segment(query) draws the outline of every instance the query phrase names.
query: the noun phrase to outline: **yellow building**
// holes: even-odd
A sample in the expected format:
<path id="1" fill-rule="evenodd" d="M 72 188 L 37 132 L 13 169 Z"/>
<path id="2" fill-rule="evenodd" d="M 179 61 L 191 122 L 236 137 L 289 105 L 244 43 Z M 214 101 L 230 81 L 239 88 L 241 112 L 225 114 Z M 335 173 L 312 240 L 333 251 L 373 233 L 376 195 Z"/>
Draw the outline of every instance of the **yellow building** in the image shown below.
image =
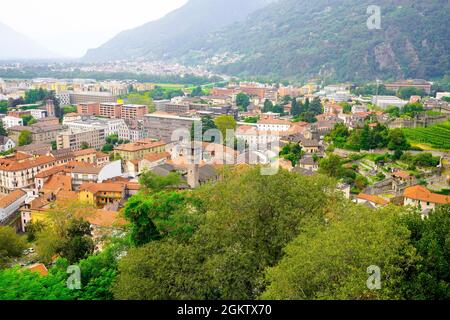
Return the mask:
<path id="1" fill-rule="evenodd" d="M 124 188 L 123 184 L 111 183 L 86 183 L 81 185 L 80 189 L 78 193 L 78 200 L 83 203 L 99 207 L 101 208 L 108 204 L 114 203 L 123 199 L 125 195 Z"/>
<path id="2" fill-rule="evenodd" d="M 114 152 L 116 157 L 121 157 L 119 158 L 125 161 L 130 161 L 142 159 L 146 154 L 153 153 L 158 153 L 165 152 L 166 150 L 167 143 L 163 141 L 153 141 L 149 139 L 145 139 L 128 144 L 120 145 L 116 147 Z"/>

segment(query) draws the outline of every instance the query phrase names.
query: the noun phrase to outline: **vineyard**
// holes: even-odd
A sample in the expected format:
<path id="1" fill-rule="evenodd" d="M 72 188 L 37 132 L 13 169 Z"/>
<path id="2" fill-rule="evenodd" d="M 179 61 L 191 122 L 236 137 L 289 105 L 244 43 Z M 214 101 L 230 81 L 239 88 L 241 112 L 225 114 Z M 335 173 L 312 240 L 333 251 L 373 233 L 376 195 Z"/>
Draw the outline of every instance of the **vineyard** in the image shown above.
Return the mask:
<path id="1" fill-rule="evenodd" d="M 431 146 L 432 148 L 444 150 L 450 150 L 450 121 L 446 121 L 448 122 L 436 125 L 426 128 L 403 129 L 405 134 L 411 143 L 415 143 L 424 144 Z"/>

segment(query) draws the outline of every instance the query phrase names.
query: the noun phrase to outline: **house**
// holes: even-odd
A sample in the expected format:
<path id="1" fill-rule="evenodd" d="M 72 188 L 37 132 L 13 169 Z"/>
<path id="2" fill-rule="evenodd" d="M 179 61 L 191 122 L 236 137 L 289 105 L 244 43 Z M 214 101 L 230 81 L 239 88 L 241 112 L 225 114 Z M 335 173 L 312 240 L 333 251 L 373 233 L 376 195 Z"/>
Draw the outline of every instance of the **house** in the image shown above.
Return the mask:
<path id="1" fill-rule="evenodd" d="M 316 153 L 320 153 L 321 149 L 321 145 L 319 141 L 317 140 L 301 139 L 299 143 L 299 145 L 303 148 L 301 149 L 307 153 L 313 154 Z"/>
<path id="2" fill-rule="evenodd" d="M 450 204 L 450 196 L 442 195 L 433 193 L 426 188 L 420 185 L 416 185 L 405 189 L 403 194 L 404 198 L 404 206 L 412 206 L 418 208 L 425 214 L 434 209 L 439 205 L 443 205 Z"/>
<path id="3" fill-rule="evenodd" d="M 163 141 L 157 141 L 149 139 L 144 139 L 132 143 L 120 145 L 115 148 L 114 152 L 115 156 L 125 161 L 142 159 L 146 154 L 151 153 L 158 153 L 166 151 L 167 143 Z"/>
<path id="4" fill-rule="evenodd" d="M 25 201 L 27 197 L 27 193 L 20 189 L 16 189 L 8 195 L 0 197 L 0 225 L 9 225 L 15 221 L 18 216 L 15 214 L 18 213 L 21 206 L 25 204 Z"/>
<path id="5" fill-rule="evenodd" d="M 308 170 L 312 171 L 316 171 L 320 168 L 319 167 L 318 163 L 314 161 L 313 157 L 307 156 L 308 157 L 303 157 L 299 162 L 299 167 Z"/>
<path id="6" fill-rule="evenodd" d="M 126 172 L 133 176 L 136 176 L 147 170 L 149 170 L 157 166 L 164 164 L 171 158 L 171 154 L 168 152 L 161 152 L 159 153 L 150 153 L 145 155 L 143 159 L 127 161 L 125 165 L 126 167 Z"/>
<path id="7" fill-rule="evenodd" d="M 0 136 L 0 152 L 5 152 L 15 148 L 16 147 L 16 143 L 11 139 L 7 137 L 3 136 Z"/>
<path id="8" fill-rule="evenodd" d="M 356 197 L 356 203 L 368 205 L 369 207 L 376 208 L 388 205 L 389 203 L 390 202 L 378 196 L 361 193 Z"/>
<path id="9" fill-rule="evenodd" d="M 115 202 L 119 202 L 125 198 L 125 186 L 120 183 L 85 183 L 80 186 L 78 194 L 78 200 L 81 202 L 86 203 L 90 205 L 94 205 L 101 208 L 107 205 Z"/>
<path id="10" fill-rule="evenodd" d="M 96 156 L 97 152 L 96 150 L 91 148 L 92 149 L 89 149 L 74 151 L 75 159 L 75 161 L 80 162 L 85 162 L 87 163 L 96 164 Z"/>
<path id="11" fill-rule="evenodd" d="M 25 268 L 32 272 L 38 273 L 41 276 L 45 276 L 48 274 L 48 270 L 44 264 L 40 263 L 36 263 L 36 264 L 31 265 Z"/>

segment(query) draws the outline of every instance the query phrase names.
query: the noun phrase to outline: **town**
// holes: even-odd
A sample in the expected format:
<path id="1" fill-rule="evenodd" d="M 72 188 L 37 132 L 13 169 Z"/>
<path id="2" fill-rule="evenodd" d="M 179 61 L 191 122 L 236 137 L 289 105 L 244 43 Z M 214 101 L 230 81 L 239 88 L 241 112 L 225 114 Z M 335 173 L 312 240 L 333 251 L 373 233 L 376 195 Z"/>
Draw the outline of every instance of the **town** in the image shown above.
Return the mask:
<path id="1" fill-rule="evenodd" d="M 27 232 L 28 223 L 44 218 L 53 201 L 76 199 L 98 208 L 88 220 L 94 228 L 114 230 L 117 222 L 125 223 L 120 213 L 127 199 L 139 190 L 139 176 L 148 171 L 160 176 L 178 172 L 184 179 L 179 188 L 193 188 L 219 178 L 220 167 L 227 165 L 248 165 L 267 164 L 267 158 L 260 157 L 271 143 L 279 142 L 278 163 L 281 168 L 302 175 L 326 174 L 340 180 L 339 188 L 349 200 L 375 208 L 392 204 L 418 207 L 425 215 L 437 206 L 450 203 L 450 92 L 438 92 L 432 97 L 432 83 L 422 80 L 409 80 L 383 85 L 379 83 L 356 88 L 351 84 L 319 85 L 313 82 L 300 87 L 243 82 L 232 83 L 219 87 L 186 89 L 182 87 L 161 88 L 154 84 L 118 81 L 63 81 L 52 79 L 0 80 L 2 104 L 2 157 L 0 161 L 1 224 L 14 227 L 17 232 Z M 191 148 L 187 151 L 172 139 L 173 130 L 180 129 L 190 131 L 195 123 L 203 123 L 205 131 L 214 128 L 235 130 L 235 139 L 246 147 L 240 149 L 226 146 L 222 142 L 204 142 L 200 145 L 201 161 L 192 167 L 188 158 Z M 137 98 L 146 104 L 129 103 Z M 383 91 L 383 95 L 370 94 L 374 92 Z M 156 99 L 149 98 L 150 92 Z"/>

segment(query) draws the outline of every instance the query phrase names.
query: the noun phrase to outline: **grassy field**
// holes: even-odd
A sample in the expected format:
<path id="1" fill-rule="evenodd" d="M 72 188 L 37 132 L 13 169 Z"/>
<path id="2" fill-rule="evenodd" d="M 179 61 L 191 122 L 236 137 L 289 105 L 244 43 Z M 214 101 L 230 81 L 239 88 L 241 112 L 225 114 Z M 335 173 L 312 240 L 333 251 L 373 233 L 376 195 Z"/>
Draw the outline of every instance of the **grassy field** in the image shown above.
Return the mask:
<path id="1" fill-rule="evenodd" d="M 408 128 L 404 129 L 403 130 L 406 136 L 412 145 L 417 146 L 425 150 L 442 150 L 446 151 L 450 150 L 450 121 L 426 128 L 416 128 L 412 129 Z"/>

